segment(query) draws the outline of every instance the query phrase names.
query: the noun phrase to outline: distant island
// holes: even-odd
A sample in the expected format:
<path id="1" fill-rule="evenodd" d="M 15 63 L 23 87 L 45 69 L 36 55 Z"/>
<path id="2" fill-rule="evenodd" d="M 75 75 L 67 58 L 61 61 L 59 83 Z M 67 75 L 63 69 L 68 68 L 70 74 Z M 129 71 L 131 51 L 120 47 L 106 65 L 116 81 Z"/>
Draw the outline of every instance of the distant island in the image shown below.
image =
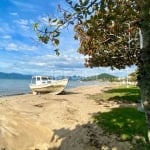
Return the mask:
<path id="1" fill-rule="evenodd" d="M 27 75 L 16 73 L 8 73 L 0 72 L 0 79 L 31 79 L 32 75 Z"/>

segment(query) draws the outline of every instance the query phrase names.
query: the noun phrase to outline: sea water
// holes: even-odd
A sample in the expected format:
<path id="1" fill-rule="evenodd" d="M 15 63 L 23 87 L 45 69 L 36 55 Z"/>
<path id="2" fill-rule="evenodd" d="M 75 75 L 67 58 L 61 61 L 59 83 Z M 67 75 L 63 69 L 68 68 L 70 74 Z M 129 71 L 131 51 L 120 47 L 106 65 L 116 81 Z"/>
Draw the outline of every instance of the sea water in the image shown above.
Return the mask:
<path id="1" fill-rule="evenodd" d="M 15 95 L 30 93 L 31 93 L 31 91 L 29 87 L 30 81 L 29 79 L 0 79 L 0 96 Z M 80 86 L 92 85 L 101 84 L 103 84 L 98 81 L 78 81 L 80 80 L 75 81 L 69 80 L 68 85 L 67 84 L 66 89 L 74 88 Z"/>
<path id="2" fill-rule="evenodd" d="M 30 81 L 31 80 L 23 79 L 0 79 L 0 96 L 13 95 L 20 94 L 29 93 L 30 91 L 29 85 Z"/>

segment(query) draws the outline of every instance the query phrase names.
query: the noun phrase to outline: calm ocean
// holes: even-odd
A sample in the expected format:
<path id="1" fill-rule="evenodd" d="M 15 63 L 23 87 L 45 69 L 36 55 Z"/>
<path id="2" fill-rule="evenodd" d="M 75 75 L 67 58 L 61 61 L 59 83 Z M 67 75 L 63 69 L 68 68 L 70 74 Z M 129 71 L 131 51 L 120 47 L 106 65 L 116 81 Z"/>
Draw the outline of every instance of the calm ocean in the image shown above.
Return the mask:
<path id="1" fill-rule="evenodd" d="M 21 80 L 17 79 L 0 79 L 0 97 L 3 96 L 10 95 L 14 95 L 23 94 L 30 93 L 31 91 L 29 87 L 30 81 L 30 80 L 25 79 Z M 91 85 L 102 84 L 100 85 L 104 84 L 97 81 L 71 81 L 71 79 L 68 83 L 68 84 L 66 88 L 67 89 L 76 87 L 80 86 Z"/>

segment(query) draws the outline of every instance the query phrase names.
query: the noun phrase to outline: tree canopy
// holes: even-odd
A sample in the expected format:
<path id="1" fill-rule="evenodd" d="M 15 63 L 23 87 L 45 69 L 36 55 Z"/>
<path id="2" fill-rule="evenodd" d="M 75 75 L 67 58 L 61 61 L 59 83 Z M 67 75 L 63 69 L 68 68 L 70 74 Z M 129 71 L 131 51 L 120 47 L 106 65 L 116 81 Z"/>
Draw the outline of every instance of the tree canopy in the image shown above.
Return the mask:
<path id="1" fill-rule="evenodd" d="M 78 52 L 86 56 L 85 62 L 85 66 L 90 67 L 100 67 L 100 66 L 104 67 L 111 66 L 112 69 L 115 68 L 121 69 L 134 64 L 138 65 L 139 61 L 140 52 L 139 43 L 139 36 L 138 31 L 141 20 L 140 15 L 140 9 L 138 1 L 121 0 L 80 0 L 75 2 L 72 0 L 65 0 L 69 5 L 71 9 L 65 9 L 58 6 L 59 11 L 61 12 L 62 16 L 58 18 L 52 18 L 48 17 L 46 26 L 39 26 L 39 24 L 34 24 L 34 28 L 37 32 L 37 36 L 39 40 L 46 44 L 50 41 L 56 49 L 55 48 L 56 54 L 59 54 L 59 48 L 58 50 L 59 41 L 59 37 L 61 30 L 69 25 L 74 25 L 75 34 L 74 38 L 80 40 L 80 45 L 78 49 Z"/>

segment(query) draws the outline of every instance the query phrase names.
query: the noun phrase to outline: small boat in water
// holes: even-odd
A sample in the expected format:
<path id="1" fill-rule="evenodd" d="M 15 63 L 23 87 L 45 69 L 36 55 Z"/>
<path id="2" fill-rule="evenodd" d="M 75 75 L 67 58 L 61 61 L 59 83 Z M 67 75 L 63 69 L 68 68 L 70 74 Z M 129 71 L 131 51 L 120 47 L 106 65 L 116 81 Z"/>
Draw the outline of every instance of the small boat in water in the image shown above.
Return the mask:
<path id="1" fill-rule="evenodd" d="M 47 93 L 58 94 L 62 92 L 65 88 L 68 82 L 68 79 L 54 80 L 53 80 L 48 76 L 33 76 L 31 82 L 29 86 L 32 91 L 33 94 L 35 95 L 41 93 Z"/>

